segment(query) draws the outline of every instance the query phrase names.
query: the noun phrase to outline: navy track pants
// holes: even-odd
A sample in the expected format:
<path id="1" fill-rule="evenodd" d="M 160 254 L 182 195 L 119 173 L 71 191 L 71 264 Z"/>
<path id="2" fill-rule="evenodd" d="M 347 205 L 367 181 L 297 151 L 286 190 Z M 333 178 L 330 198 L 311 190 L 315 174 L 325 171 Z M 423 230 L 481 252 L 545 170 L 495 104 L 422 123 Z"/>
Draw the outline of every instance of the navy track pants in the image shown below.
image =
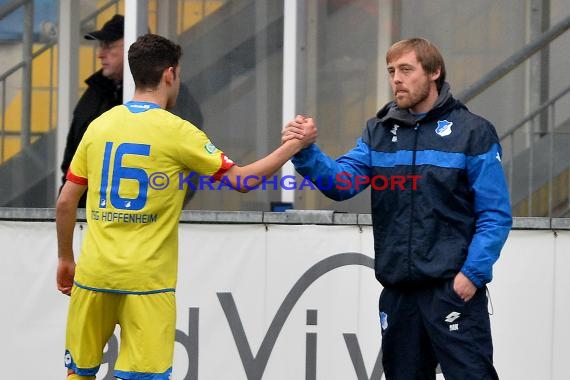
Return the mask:
<path id="1" fill-rule="evenodd" d="M 438 284 L 411 290 L 388 288 L 383 289 L 379 302 L 380 316 L 382 331 L 382 361 L 387 380 L 435 380 L 435 368 L 439 362 L 446 380 L 491 380 L 498 379 L 492 360 L 493 350 L 487 302 L 486 288 L 479 289 L 471 300 L 466 303 L 453 291 L 453 279 Z"/>

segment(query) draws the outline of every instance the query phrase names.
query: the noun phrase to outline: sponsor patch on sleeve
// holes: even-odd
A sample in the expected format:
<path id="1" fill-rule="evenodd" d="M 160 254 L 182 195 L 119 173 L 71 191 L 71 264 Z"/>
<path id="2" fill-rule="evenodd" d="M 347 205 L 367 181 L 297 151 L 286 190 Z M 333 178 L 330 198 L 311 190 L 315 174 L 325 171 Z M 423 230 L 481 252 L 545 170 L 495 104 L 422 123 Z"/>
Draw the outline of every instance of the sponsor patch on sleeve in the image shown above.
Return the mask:
<path id="1" fill-rule="evenodd" d="M 208 142 L 204 147 L 206 151 L 210 154 L 214 153 L 217 149 L 215 145 L 210 142 Z"/>

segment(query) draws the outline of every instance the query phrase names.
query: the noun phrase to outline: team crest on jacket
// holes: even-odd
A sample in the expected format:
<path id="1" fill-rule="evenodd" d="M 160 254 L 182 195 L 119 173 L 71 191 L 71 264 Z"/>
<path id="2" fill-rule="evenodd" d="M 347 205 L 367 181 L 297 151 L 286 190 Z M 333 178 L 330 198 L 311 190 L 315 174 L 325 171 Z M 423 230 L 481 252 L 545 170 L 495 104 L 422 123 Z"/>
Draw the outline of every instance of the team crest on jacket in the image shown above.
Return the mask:
<path id="1" fill-rule="evenodd" d="M 435 132 L 439 135 L 443 137 L 450 135 L 452 132 L 451 128 L 454 122 L 450 122 L 446 120 L 442 120 L 444 121 L 438 121 L 437 124 L 438 124 L 436 130 L 435 128 Z"/>
<path id="2" fill-rule="evenodd" d="M 397 142 L 397 131 L 400 125 L 394 124 L 393 128 L 389 131 L 393 134 L 392 140 L 390 141 L 394 142 Z"/>

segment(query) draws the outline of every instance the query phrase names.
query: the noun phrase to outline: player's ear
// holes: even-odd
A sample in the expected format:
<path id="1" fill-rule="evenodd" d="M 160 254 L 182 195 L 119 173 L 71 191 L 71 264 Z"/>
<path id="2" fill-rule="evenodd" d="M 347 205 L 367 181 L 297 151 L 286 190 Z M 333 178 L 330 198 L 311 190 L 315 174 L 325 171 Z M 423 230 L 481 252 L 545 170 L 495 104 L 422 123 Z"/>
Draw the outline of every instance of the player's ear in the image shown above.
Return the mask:
<path id="1" fill-rule="evenodd" d="M 163 76 L 165 83 L 169 84 L 173 82 L 174 82 L 176 74 L 173 67 L 169 67 L 163 70 Z"/>

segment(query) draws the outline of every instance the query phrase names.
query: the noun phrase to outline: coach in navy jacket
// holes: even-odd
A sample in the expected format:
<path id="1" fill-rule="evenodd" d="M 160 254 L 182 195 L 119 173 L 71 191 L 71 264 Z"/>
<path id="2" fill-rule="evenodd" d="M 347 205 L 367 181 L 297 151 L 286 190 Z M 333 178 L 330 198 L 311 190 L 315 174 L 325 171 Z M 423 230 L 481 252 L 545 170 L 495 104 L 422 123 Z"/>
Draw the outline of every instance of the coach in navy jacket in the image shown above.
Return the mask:
<path id="1" fill-rule="evenodd" d="M 293 163 L 300 174 L 311 179 L 327 197 L 340 201 L 350 198 L 370 185 L 374 240 L 376 277 L 384 287 L 380 300 L 380 318 L 382 330 L 383 363 L 387 379 L 434 379 L 435 367 L 439 361 L 446 379 L 498 379 L 492 360 L 492 346 L 485 285 L 492 280 L 492 267 L 498 258 L 512 224 L 509 197 L 501 163 L 501 149 L 495 129 L 487 120 L 470 112 L 462 103 L 454 99 L 446 82 L 443 59 L 435 46 L 425 39 L 411 39 L 398 42 L 387 53 L 388 70 L 395 100 L 382 108 L 367 124 L 362 136 L 352 150 L 334 161 L 313 144 L 294 156 Z M 312 118 L 298 116 L 284 132 L 283 139 L 299 138 L 317 131 Z"/>

